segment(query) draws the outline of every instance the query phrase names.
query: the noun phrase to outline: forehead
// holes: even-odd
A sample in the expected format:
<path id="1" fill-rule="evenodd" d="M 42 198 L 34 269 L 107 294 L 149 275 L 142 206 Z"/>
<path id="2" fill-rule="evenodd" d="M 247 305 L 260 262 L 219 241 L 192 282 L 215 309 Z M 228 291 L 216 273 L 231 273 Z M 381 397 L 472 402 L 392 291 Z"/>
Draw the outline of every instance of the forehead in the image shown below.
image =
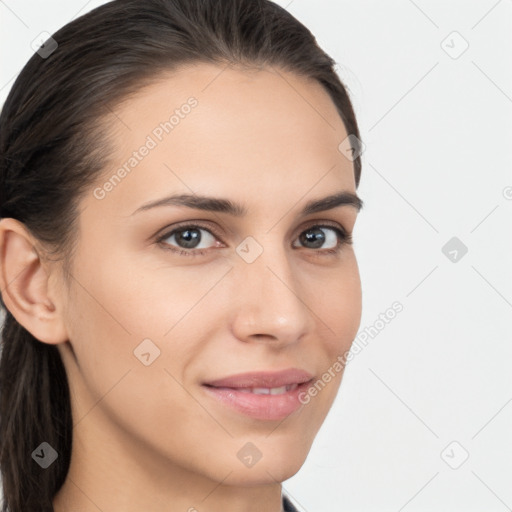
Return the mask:
<path id="1" fill-rule="evenodd" d="M 98 183 L 99 187 L 110 182 L 102 208 L 111 207 L 128 215 L 139 203 L 156 198 L 167 192 L 199 193 L 222 196 L 235 195 L 248 203 L 268 197 L 270 203 L 277 199 L 294 202 L 311 188 L 314 195 L 339 189 L 354 190 L 353 164 L 339 151 L 338 146 L 348 135 L 332 100 L 319 83 L 276 68 L 244 69 L 206 64 L 193 64 L 161 75 L 158 80 L 127 99 L 114 110 L 108 119 L 114 148 L 111 161 Z"/>

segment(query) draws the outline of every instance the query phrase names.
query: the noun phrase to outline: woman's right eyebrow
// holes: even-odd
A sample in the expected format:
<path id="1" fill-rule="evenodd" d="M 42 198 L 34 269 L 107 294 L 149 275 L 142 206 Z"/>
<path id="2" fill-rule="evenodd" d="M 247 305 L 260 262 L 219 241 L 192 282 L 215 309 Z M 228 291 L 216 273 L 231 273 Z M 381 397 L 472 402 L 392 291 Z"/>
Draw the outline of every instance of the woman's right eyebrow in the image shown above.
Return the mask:
<path id="1" fill-rule="evenodd" d="M 206 211 L 225 213 L 237 217 L 242 217 L 248 214 L 248 209 L 243 205 L 224 198 L 219 198 L 194 194 L 175 194 L 152 201 L 144 204 L 135 210 L 131 215 L 158 207 L 167 206 L 181 206 Z M 340 192 L 321 198 L 310 200 L 299 213 L 300 217 L 333 209 L 342 206 L 348 206 L 354 208 L 359 212 L 362 208 L 364 204 L 363 200 L 353 192 L 347 191 L 340 191 Z"/>

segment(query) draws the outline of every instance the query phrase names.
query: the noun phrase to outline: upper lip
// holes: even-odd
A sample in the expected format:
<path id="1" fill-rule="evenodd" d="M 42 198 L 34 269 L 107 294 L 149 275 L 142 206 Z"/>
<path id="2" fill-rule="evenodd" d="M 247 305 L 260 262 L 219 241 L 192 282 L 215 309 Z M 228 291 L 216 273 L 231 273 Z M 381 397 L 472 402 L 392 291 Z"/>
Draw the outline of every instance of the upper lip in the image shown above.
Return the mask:
<path id="1" fill-rule="evenodd" d="M 223 378 L 210 381 L 203 384 L 216 387 L 243 388 L 272 388 L 285 386 L 293 384 L 301 384 L 309 381 L 314 377 L 308 372 L 298 368 L 292 368 L 281 371 L 253 372 L 234 375 Z"/>

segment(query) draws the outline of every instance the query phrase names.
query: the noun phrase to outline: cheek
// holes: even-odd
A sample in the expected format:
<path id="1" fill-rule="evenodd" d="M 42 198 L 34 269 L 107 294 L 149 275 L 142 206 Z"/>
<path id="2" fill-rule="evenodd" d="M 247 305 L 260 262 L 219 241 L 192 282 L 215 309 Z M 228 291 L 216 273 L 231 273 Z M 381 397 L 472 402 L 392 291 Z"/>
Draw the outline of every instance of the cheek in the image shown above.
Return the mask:
<path id="1" fill-rule="evenodd" d="M 154 253 L 140 257 L 120 256 L 114 264 L 106 265 L 102 272 L 104 276 L 102 282 L 109 283 L 108 288 L 103 284 L 105 300 L 110 306 L 112 312 L 129 331 L 140 338 L 153 336 L 157 338 L 170 337 L 173 330 L 179 323 L 190 323 L 191 318 L 202 314 L 207 308 L 202 298 L 211 293 L 215 294 L 214 288 L 232 266 L 228 262 L 221 260 L 209 265 L 177 265 L 179 261 L 176 256 L 169 256 L 169 264 L 164 256 L 156 258 Z"/>
<path id="2" fill-rule="evenodd" d="M 316 319 L 315 330 L 312 334 L 312 343 L 315 347 L 312 353 L 317 359 L 318 379 L 312 385 L 303 397 L 303 402 L 315 418 L 311 425 L 314 432 L 318 429 L 329 411 L 335 399 L 342 381 L 345 368 L 346 359 L 353 341 L 357 334 L 360 324 L 362 309 L 362 295 L 359 271 L 355 255 L 350 250 L 343 265 L 332 271 L 326 271 L 321 275 L 309 276 L 303 285 L 303 293 L 312 315 Z"/>
<path id="3" fill-rule="evenodd" d="M 74 390 L 74 421 L 79 422 L 82 429 L 90 428 L 99 415 L 105 414 L 133 436 L 143 436 L 149 443 L 164 438 L 167 450 L 180 452 L 180 436 L 168 436 L 169 431 L 181 432 L 183 422 L 180 418 L 186 417 L 197 426 L 208 420 L 181 384 L 184 380 L 183 374 L 199 349 L 193 342 L 200 339 L 199 333 L 185 316 L 193 301 L 198 301 L 194 293 L 179 293 L 171 289 L 172 277 L 178 275 L 179 271 L 169 272 L 169 280 L 152 280 L 147 272 L 124 268 L 121 260 L 115 266 L 105 260 L 91 273 L 87 274 L 85 265 L 81 267 L 72 296 L 73 305 L 69 309 L 69 335 L 79 366 L 70 365 L 70 382 Z M 186 286 L 185 282 L 174 281 L 173 286 Z M 181 439 L 187 436 L 182 432 Z"/>
<path id="4" fill-rule="evenodd" d="M 94 398 L 98 399 L 130 370 L 129 380 L 134 379 L 138 382 L 135 392 L 147 393 L 159 389 L 159 395 L 169 397 L 176 393 L 170 389 L 176 384 L 171 375 L 182 383 L 190 366 L 202 351 L 208 331 L 216 329 L 222 321 L 215 285 L 230 268 L 225 262 L 200 272 L 185 266 L 178 267 L 164 266 L 159 262 L 141 260 L 135 261 L 121 254 L 102 261 L 93 268 L 85 264 L 78 266 L 81 274 L 76 276 L 84 286 L 77 285 L 71 310 L 73 316 L 70 337 L 79 362 L 82 377 Z M 152 400 L 147 400 L 150 411 Z"/>
<path id="5" fill-rule="evenodd" d="M 317 328 L 325 333 L 326 346 L 328 354 L 332 359 L 349 349 L 352 342 L 357 334 L 360 324 L 362 309 L 362 295 L 359 271 L 355 256 L 350 252 L 343 265 L 330 274 L 327 270 L 322 278 L 316 278 L 309 283 L 308 303 L 317 319 Z"/>

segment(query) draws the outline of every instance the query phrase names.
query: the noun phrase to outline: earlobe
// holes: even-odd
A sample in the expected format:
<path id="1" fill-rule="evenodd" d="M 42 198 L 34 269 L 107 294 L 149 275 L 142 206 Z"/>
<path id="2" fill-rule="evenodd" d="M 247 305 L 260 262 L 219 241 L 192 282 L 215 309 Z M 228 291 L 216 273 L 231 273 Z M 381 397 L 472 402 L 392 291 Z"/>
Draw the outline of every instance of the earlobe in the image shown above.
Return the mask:
<path id="1" fill-rule="evenodd" d="M 35 240 L 23 224 L 15 219 L 11 218 L 0 219 L 0 285 L 3 301 L 6 307 L 19 323 L 37 339 L 45 343 L 56 344 L 64 342 L 68 339 L 61 310 L 52 299 L 49 293 L 49 273 L 36 249 Z"/>

